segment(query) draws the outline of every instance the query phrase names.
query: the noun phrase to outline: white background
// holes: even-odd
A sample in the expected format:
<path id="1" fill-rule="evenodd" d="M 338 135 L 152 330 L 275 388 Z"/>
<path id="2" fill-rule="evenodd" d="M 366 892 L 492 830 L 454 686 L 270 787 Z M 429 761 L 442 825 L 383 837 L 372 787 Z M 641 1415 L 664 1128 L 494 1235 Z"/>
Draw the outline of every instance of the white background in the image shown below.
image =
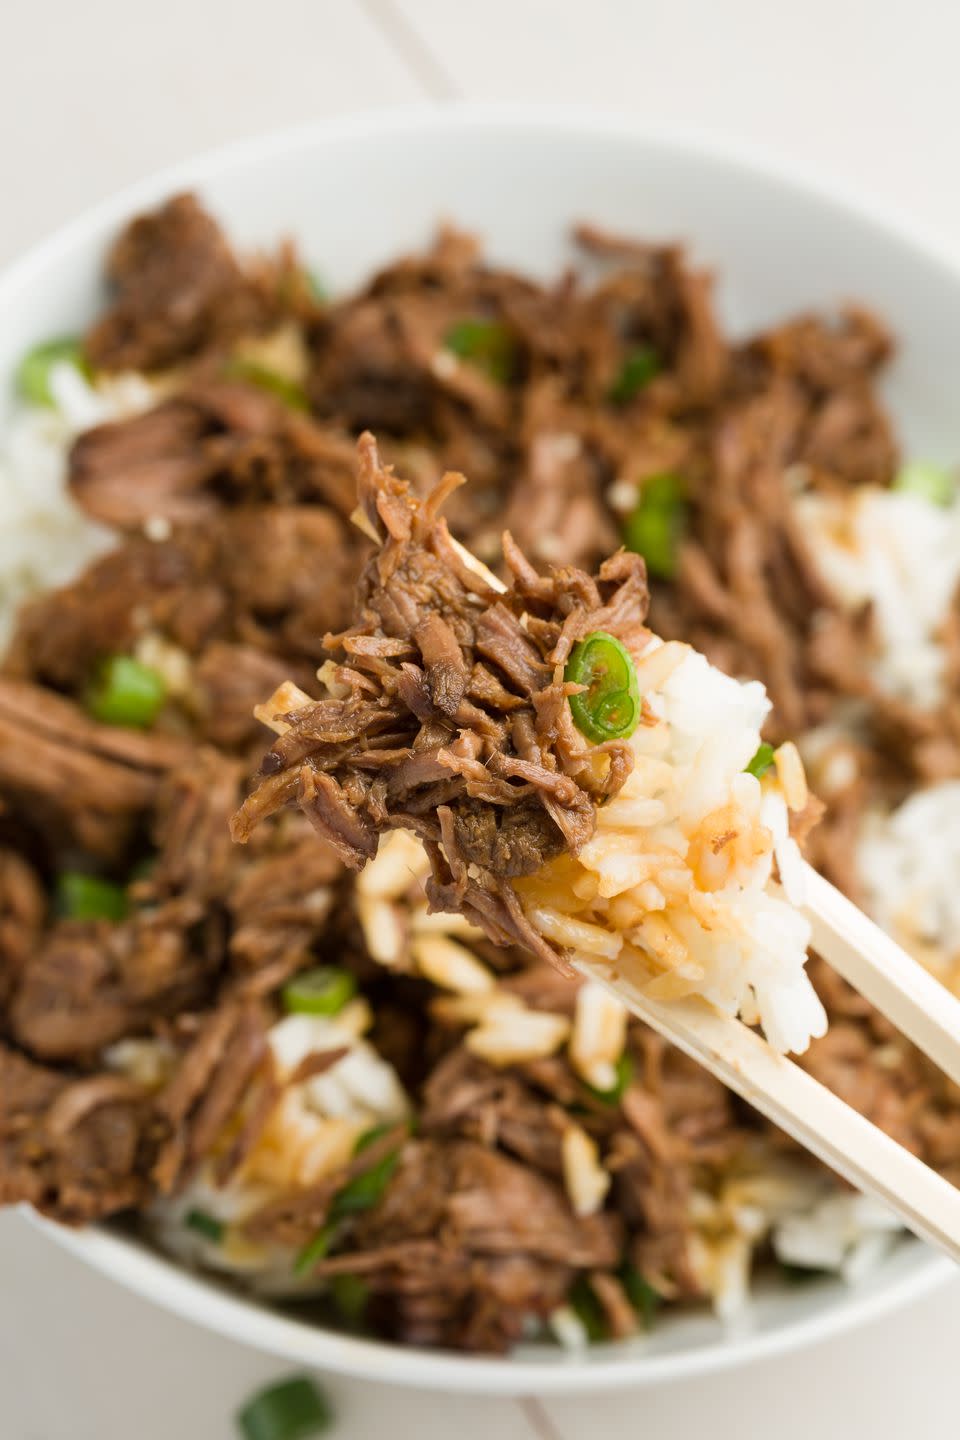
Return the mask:
<path id="1" fill-rule="evenodd" d="M 147 7 L 134 0 L 0 0 L 0 263 L 9 259 L 78 209 L 149 170 L 216 143 L 350 109 L 441 98 L 566 100 L 628 111 L 648 123 L 748 141 L 910 216 L 960 252 L 960 140 L 957 83 L 960 7 L 949 0 L 598 0 L 166 0 Z M 601 1400 L 554 1402 L 533 1428 L 529 1415 L 511 1401 L 458 1401 L 330 1380 L 340 1417 L 337 1439 L 511 1440 L 616 1440 L 629 1436 L 752 1440 L 775 1428 L 780 1440 L 936 1439 L 957 1434 L 960 1280 L 944 1292 L 854 1335 L 742 1374 Z M 231 1440 L 230 1413 L 249 1391 L 278 1372 L 275 1362 L 164 1315 L 86 1271 L 8 1214 L 0 1217 L 0 1440 Z"/>

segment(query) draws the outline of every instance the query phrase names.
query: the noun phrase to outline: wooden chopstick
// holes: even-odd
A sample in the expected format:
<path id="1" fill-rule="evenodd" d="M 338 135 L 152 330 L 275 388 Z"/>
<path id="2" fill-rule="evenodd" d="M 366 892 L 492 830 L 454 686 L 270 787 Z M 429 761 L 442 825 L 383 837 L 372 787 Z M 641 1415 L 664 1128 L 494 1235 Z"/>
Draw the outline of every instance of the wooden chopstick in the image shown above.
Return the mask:
<path id="1" fill-rule="evenodd" d="M 938 1065 L 955 1083 L 960 1084 L 960 1001 L 847 898 L 809 865 L 805 865 L 803 908 L 813 927 L 812 945 L 830 965 Z"/>
<path id="2" fill-rule="evenodd" d="M 666 1001 L 653 1000 L 629 978 L 591 961 L 577 962 L 582 973 L 605 984 L 637 1016 L 696 1061 L 858 1189 L 876 1197 L 899 1216 L 907 1228 L 960 1261 L 960 1191 L 786 1057 L 774 1051 L 762 1037 L 698 996 Z"/>

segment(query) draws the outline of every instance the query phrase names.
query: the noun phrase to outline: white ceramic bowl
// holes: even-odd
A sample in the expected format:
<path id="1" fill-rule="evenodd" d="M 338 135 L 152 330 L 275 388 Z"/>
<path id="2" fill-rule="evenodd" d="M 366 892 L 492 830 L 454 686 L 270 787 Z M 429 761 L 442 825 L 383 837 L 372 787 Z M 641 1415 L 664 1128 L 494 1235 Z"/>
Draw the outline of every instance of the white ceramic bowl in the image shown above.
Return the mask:
<path id="1" fill-rule="evenodd" d="M 448 217 L 483 234 L 493 257 L 545 275 L 556 272 L 569 257 L 569 223 L 580 218 L 647 237 L 680 238 L 718 275 L 721 312 L 734 333 L 767 324 L 791 312 L 856 297 L 880 308 L 904 344 L 890 379 L 889 398 L 909 447 L 929 458 L 955 459 L 960 449 L 955 392 L 960 368 L 960 271 L 928 243 L 837 195 L 711 146 L 644 134 L 624 122 L 568 111 L 432 108 L 364 116 L 239 145 L 153 177 L 100 206 L 27 255 L 0 280 L 0 425 L 10 387 L 4 382 L 22 351 L 40 338 L 82 327 L 100 302 L 100 262 L 106 244 L 127 217 L 178 189 L 196 188 L 242 247 L 268 245 L 285 232 L 296 236 L 306 257 L 338 291 L 400 252 L 423 244 L 438 218 Z M 770 1285 L 759 1294 L 747 1319 L 731 1334 L 705 1314 L 665 1319 L 646 1340 L 592 1348 L 583 1358 L 545 1347 L 525 1349 L 508 1359 L 475 1358 L 411 1350 L 335 1334 L 271 1311 L 211 1280 L 190 1274 L 114 1230 L 73 1233 L 45 1224 L 50 1236 L 123 1284 L 193 1320 L 302 1364 L 385 1381 L 442 1389 L 520 1394 L 598 1390 L 703 1374 L 824 1338 L 902 1304 L 945 1279 L 953 1268 L 914 1242 L 904 1241 L 886 1263 L 855 1291 L 834 1282 L 798 1290 Z"/>

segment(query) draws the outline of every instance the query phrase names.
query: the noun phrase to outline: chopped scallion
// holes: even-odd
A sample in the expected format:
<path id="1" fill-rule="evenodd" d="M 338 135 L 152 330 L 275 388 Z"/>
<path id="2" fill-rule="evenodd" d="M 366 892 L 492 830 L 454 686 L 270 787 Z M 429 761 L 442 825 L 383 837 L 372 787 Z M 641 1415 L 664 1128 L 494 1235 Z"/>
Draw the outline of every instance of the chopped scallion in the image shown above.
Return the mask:
<path id="1" fill-rule="evenodd" d="M 246 1404 L 236 1417 L 238 1429 L 244 1440 L 308 1440 L 327 1431 L 333 1422 L 334 1416 L 329 1401 L 313 1381 L 305 1377 L 295 1377 L 272 1385 L 261 1391 Z"/>
<path id="2" fill-rule="evenodd" d="M 316 269 L 308 269 L 306 272 L 307 284 L 313 299 L 318 302 L 324 303 L 330 300 L 330 290 Z"/>
<path id="3" fill-rule="evenodd" d="M 100 666 L 85 696 L 86 707 L 94 718 L 106 724 L 136 728 L 147 728 L 152 725 L 164 703 L 166 696 L 166 685 L 163 677 L 131 656 L 122 654 L 108 657 Z"/>
<path id="4" fill-rule="evenodd" d="M 802 1286 L 827 1277 L 831 1273 L 819 1267 L 805 1266 L 787 1262 L 780 1262 L 779 1268 L 783 1278 L 787 1284 L 794 1286 Z"/>
<path id="5" fill-rule="evenodd" d="M 338 1014 L 354 996 L 357 988 L 355 978 L 347 971 L 331 966 L 319 966 L 304 971 L 294 977 L 282 989 L 282 1001 L 285 1009 L 290 1013 L 297 1013 L 330 1016 Z"/>
<path id="6" fill-rule="evenodd" d="M 341 1315 L 348 1323 L 356 1325 L 361 1321 L 369 1299 L 369 1286 L 360 1276 L 343 1272 L 330 1278 L 330 1293 L 334 1304 Z"/>
<path id="7" fill-rule="evenodd" d="M 641 707 L 636 670 L 633 660 L 621 642 L 606 632 L 598 631 L 579 642 L 573 647 L 564 672 L 565 681 L 586 687 L 568 698 L 574 722 L 583 735 L 596 743 L 632 735 L 640 719 Z"/>
<path id="8" fill-rule="evenodd" d="M 55 404 L 50 387 L 51 374 L 55 366 L 62 364 L 72 365 L 83 374 L 89 374 L 79 340 L 75 337 L 64 337 L 42 343 L 34 347 L 23 356 L 16 370 L 16 381 L 19 392 L 31 404 L 50 408 Z"/>
<path id="9" fill-rule="evenodd" d="M 337 1228 L 336 1223 L 328 1223 L 321 1227 L 314 1237 L 305 1244 L 298 1253 L 293 1264 L 294 1273 L 299 1276 L 309 1274 L 319 1262 L 326 1257 L 335 1236 Z"/>
<path id="10" fill-rule="evenodd" d="M 752 758 L 744 768 L 744 773 L 748 773 L 759 779 L 775 764 L 774 747 L 766 742 L 762 742 Z"/>
<path id="11" fill-rule="evenodd" d="M 638 1269 L 628 1261 L 620 1270 L 620 1279 L 628 1298 L 642 1320 L 645 1328 L 650 1328 L 657 1309 L 661 1302 L 661 1295 L 644 1278 Z"/>
<path id="12" fill-rule="evenodd" d="M 399 1150 L 390 1153 L 366 1171 L 356 1176 L 339 1191 L 332 1203 L 330 1212 L 331 1220 L 338 1220 L 350 1214 L 358 1213 L 372 1208 L 380 1201 L 399 1162 Z"/>
<path id="13" fill-rule="evenodd" d="M 591 1086 L 587 1087 L 598 1100 L 610 1105 L 618 1105 L 633 1079 L 634 1068 L 632 1056 L 625 1050 L 618 1059 L 615 1065 L 615 1072 L 616 1076 L 614 1085 L 607 1090 L 601 1091 Z"/>
<path id="14" fill-rule="evenodd" d="M 659 373 L 661 366 L 656 352 L 650 346 L 638 346 L 630 351 L 624 360 L 620 370 L 608 391 L 608 398 L 612 403 L 620 405 L 628 403 Z"/>
<path id="15" fill-rule="evenodd" d="M 650 477 L 644 481 L 636 507 L 626 518 L 623 528 L 624 543 L 628 549 L 643 556 L 650 574 L 657 578 L 668 579 L 675 576 L 679 547 L 686 521 L 686 509 L 683 486 L 675 475 L 662 474 Z"/>
<path id="16" fill-rule="evenodd" d="M 309 411 L 309 399 L 303 386 L 283 375 L 257 363 L 236 357 L 225 366 L 224 373 L 228 378 L 241 380 L 275 395 L 291 408 L 303 412 Z"/>
<path id="17" fill-rule="evenodd" d="M 569 1290 L 568 1301 L 584 1328 L 590 1343 L 605 1340 L 608 1335 L 607 1322 L 601 1305 L 586 1276 L 580 1275 Z"/>
<path id="18" fill-rule="evenodd" d="M 515 374 L 517 361 L 516 344 L 507 326 L 496 320 L 481 318 L 469 318 L 456 322 L 444 336 L 444 345 L 447 350 L 481 369 L 493 380 L 500 384 L 508 384 Z"/>
<path id="19" fill-rule="evenodd" d="M 128 913 L 129 903 L 124 887 L 98 877 L 78 872 L 64 872 L 57 876 L 54 899 L 54 910 L 61 918 L 86 921 L 104 919 L 116 922 L 123 920 Z"/>
<path id="20" fill-rule="evenodd" d="M 949 506 L 954 502 L 957 492 L 957 479 L 944 468 L 928 462 L 914 461 L 903 465 L 893 480 L 893 489 L 900 492 L 913 494 L 933 504 L 945 507 Z"/>
<path id="21" fill-rule="evenodd" d="M 207 1212 L 199 1209 L 190 1209 L 184 1219 L 185 1225 L 208 1240 L 216 1244 L 222 1243 L 226 1227 L 222 1222 Z"/>

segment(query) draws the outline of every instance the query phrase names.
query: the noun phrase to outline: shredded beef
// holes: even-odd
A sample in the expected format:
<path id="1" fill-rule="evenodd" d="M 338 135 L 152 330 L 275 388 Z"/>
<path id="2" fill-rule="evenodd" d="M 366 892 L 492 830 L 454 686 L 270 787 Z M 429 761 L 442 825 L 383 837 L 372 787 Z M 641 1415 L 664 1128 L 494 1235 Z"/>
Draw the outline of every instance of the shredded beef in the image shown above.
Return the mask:
<path id="1" fill-rule="evenodd" d="M 427 253 L 393 262 L 353 296 L 318 304 L 293 250 L 244 264 L 196 200 L 181 195 L 126 228 L 108 258 L 109 306 L 85 339 L 94 370 L 161 372 L 153 408 L 80 435 L 69 458 L 69 489 L 82 510 L 114 531 L 117 544 L 69 583 L 23 606 L 0 676 L 0 1203 L 27 1202 L 71 1224 L 147 1208 L 203 1172 L 216 1184 L 241 1175 L 287 1084 L 265 1042 L 281 986 L 302 968 L 330 962 L 350 970 L 374 1016 L 368 1039 L 397 1069 L 419 1124 L 394 1126 L 318 1184 L 276 1195 L 245 1223 L 248 1240 L 298 1247 L 315 1239 L 342 1187 L 398 1151 L 398 1166 L 379 1202 L 346 1218 L 316 1276 L 360 1275 L 371 1291 L 364 1323 L 401 1342 L 501 1352 L 567 1299 L 574 1279 L 588 1282 L 613 1337 L 637 1326 L 621 1280 L 628 1261 L 667 1302 L 701 1295 L 690 1206 L 763 1148 L 801 1154 L 696 1066 L 631 1020 L 626 1043 L 633 1073 L 618 1102 L 589 1090 L 564 1047 L 548 1058 L 497 1068 L 470 1052 L 458 1020 L 418 974 L 411 941 L 421 882 L 387 907 L 401 950 L 390 969 L 369 955 L 351 868 L 370 858 L 384 829 L 404 824 L 428 843 L 433 905 L 467 910 L 497 943 L 467 938 L 506 997 L 572 1020 L 578 985 L 526 925 L 509 883 L 590 834 L 601 792 L 585 770 L 559 674 L 576 635 L 601 627 L 627 638 L 647 606 L 640 561 L 613 552 L 650 477 L 675 476 L 683 501 L 675 574 L 654 584 L 649 622 L 658 633 L 690 641 L 731 674 L 761 678 L 774 700 L 773 739 L 855 712 L 856 777 L 832 789 L 809 858 L 856 896 L 856 842 L 865 808 L 895 803 L 919 784 L 960 774 L 960 605 L 945 622 L 946 700 L 935 714 L 890 700 L 875 689 L 872 616 L 849 613 L 827 586 L 792 503 L 793 492 L 890 483 L 899 454 L 877 387 L 894 346 L 881 320 L 860 309 L 797 318 L 740 342 L 727 339 L 714 316 L 710 281 L 679 249 L 579 228 L 579 269 L 544 285 L 487 263 L 471 237 L 445 229 Z M 832 1025 L 802 1063 L 914 1152 L 960 1184 L 960 1108 L 951 1085 L 825 966 L 812 964 Z M 98 663 L 115 654 L 165 655 L 174 679 L 156 726 L 145 732 L 96 724 L 84 705 Z M 563 1133 L 574 1122 L 588 1133 L 612 1182 L 600 1213 L 577 1219 L 563 1193 Z M 55 914 L 54 881 L 74 869 L 115 882 L 129 907 L 121 919 L 78 920 Z M 311 702 L 287 714 L 252 794 L 242 782 L 267 736 L 252 708 L 290 677 Z M 242 360 L 293 328 L 304 393 L 263 386 Z M 112 1069 L 114 1041 L 160 1040 L 172 1066 L 149 1091 Z M 505 598 L 491 593 L 450 544 L 440 504 L 455 534 L 511 583 Z M 295 1074 L 301 1082 L 344 1057 L 339 1046 L 309 1054 Z M 375 430 L 360 446 L 363 533 L 353 524 L 355 435 Z M 613 746 L 607 792 L 623 782 L 626 757 Z M 493 352 L 469 354 L 470 329 L 493 340 Z M 363 618 L 351 625 L 356 581 Z"/>
<path id="2" fill-rule="evenodd" d="M 384 1329 L 410 1342 L 500 1351 L 521 1337 L 525 1316 L 545 1317 L 562 1299 L 577 1271 L 615 1266 L 623 1242 L 617 1218 L 610 1213 L 579 1219 L 572 1214 L 560 1188 L 543 1176 L 485 1146 L 466 1141 L 439 1142 L 426 1140 L 407 1143 L 398 1169 L 380 1205 L 357 1221 L 354 1237 L 355 1254 L 319 1263 L 317 1274 L 335 1274 L 346 1269 L 361 1275 L 371 1288 Z"/>
<path id="3" fill-rule="evenodd" d="M 575 642 L 591 632 L 604 629 L 629 643 L 643 639 L 647 594 L 643 562 L 622 552 L 602 565 L 598 577 L 560 568 L 543 578 L 510 546 L 512 586 L 501 600 L 454 550 L 438 507 L 461 478 L 448 475 L 423 503 L 382 464 L 370 435 L 360 440 L 359 496 L 362 513 L 382 546 L 362 575 L 353 628 L 326 639 L 339 692 L 283 717 L 284 731 L 261 765 L 264 781 L 237 813 L 233 835 L 244 841 L 267 815 L 295 801 L 347 864 L 357 868 L 374 854 L 381 831 L 408 824 L 425 841 L 433 864 L 432 899 L 448 909 L 455 893 L 458 907 L 499 940 L 524 924 L 507 880 L 533 871 L 564 848 L 576 850 L 593 834 L 596 804 L 619 788 L 629 772 L 632 752 L 620 741 L 587 748 L 570 720 L 562 671 Z M 468 681 L 479 656 L 513 698 L 508 708 L 499 708 L 492 693 L 484 707 L 467 698 Z M 592 758 L 601 753 L 609 763 L 600 777 Z"/>
<path id="4" fill-rule="evenodd" d="M 346 435 L 310 420 L 270 393 L 242 381 L 201 378 L 152 409 L 130 419 L 104 424 L 81 434 L 70 453 L 69 484 L 75 499 L 94 519 L 126 531 L 158 517 L 172 521 L 197 522 L 215 515 L 219 503 L 325 503 L 347 515 L 352 494 L 352 447 Z"/>
<path id="5" fill-rule="evenodd" d="M 113 859 L 122 853 L 158 793 L 161 776 L 189 753 L 185 744 L 172 736 L 144 734 L 94 722 L 75 705 L 43 688 L 0 677 L 0 796 L 21 809 L 30 826 L 42 831 L 54 853 L 70 842 L 98 857 Z"/>
<path id="6" fill-rule="evenodd" d="M 86 351 L 92 365 L 107 370 L 157 370 L 183 361 L 244 334 L 265 329 L 277 318 L 280 275 L 259 277 L 243 271 L 220 228 L 190 194 L 173 197 L 158 210 L 135 219 L 120 235 L 106 259 L 106 274 L 114 292 L 113 304 L 86 336 Z"/>
<path id="7" fill-rule="evenodd" d="M 89 1221 L 143 1201 L 147 1196 L 146 1169 L 151 1149 L 148 1098 L 124 1077 L 106 1074 L 77 1080 L 35 1064 L 0 1044 L 0 1204 L 27 1201 L 41 1210 L 73 1223 Z"/>

